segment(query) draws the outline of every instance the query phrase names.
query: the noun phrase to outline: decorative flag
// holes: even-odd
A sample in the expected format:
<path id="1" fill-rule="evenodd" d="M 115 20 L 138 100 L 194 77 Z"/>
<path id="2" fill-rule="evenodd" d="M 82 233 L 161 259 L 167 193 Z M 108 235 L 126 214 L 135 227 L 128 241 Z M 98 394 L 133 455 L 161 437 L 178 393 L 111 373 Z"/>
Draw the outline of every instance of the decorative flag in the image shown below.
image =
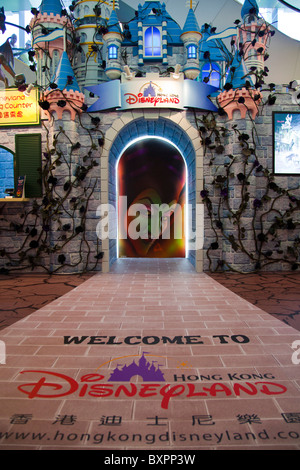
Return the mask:
<path id="1" fill-rule="evenodd" d="M 222 39 L 228 38 L 232 36 L 237 35 L 237 28 L 235 27 L 230 27 L 232 28 L 228 28 L 222 32 L 213 35 L 209 37 L 206 41 L 207 42 L 211 40 Z"/>
<path id="2" fill-rule="evenodd" d="M 46 35 L 39 36 L 33 40 L 33 45 L 37 44 L 41 42 L 48 42 L 56 40 L 54 39 L 63 38 L 65 35 L 65 31 L 62 29 L 57 29 L 53 31 L 50 34 Z"/>

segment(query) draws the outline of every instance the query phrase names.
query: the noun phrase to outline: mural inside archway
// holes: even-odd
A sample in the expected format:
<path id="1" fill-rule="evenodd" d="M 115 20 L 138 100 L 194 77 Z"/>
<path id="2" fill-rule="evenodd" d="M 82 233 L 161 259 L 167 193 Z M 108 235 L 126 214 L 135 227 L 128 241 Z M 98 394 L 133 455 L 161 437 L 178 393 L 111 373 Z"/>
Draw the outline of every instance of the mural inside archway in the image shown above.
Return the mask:
<path id="1" fill-rule="evenodd" d="M 185 226 L 185 206 L 187 202 L 187 172 L 185 162 L 179 150 L 170 142 L 164 139 L 152 137 L 153 138 L 141 138 L 125 148 L 120 158 L 117 170 L 119 205 L 119 242 L 118 249 L 119 257 L 163 258 L 186 257 Z"/>

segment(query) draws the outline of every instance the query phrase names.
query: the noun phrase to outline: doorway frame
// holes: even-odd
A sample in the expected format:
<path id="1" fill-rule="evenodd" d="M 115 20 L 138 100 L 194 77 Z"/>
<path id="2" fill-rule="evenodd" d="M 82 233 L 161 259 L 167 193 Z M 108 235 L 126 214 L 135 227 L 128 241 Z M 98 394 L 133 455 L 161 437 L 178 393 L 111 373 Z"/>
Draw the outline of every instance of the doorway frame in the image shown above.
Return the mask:
<path id="1" fill-rule="evenodd" d="M 186 111 L 180 112 L 169 110 L 157 110 L 153 111 L 126 111 L 119 114 L 119 118 L 115 119 L 105 134 L 105 141 L 101 158 L 101 204 L 112 204 L 116 209 L 116 163 L 127 144 L 142 136 L 157 137 L 163 137 L 179 148 L 181 154 L 188 167 L 187 177 L 193 190 L 193 197 L 188 196 L 190 202 L 194 204 L 203 204 L 200 194 L 203 188 L 203 149 L 198 129 L 194 123 L 188 120 Z M 105 239 L 102 243 L 103 258 L 102 263 L 102 273 L 110 272 L 110 267 L 116 259 L 116 246 L 117 240 Z M 203 272 L 203 249 L 189 253 L 189 259 L 197 272 Z M 190 222 L 194 231 L 196 228 L 196 222 L 193 218 Z M 205 221 L 197 222 L 203 224 Z"/>
<path id="2" fill-rule="evenodd" d="M 116 182 L 116 196 L 117 202 L 119 195 L 119 183 L 118 170 L 121 159 L 127 149 L 139 142 L 150 140 L 159 140 L 169 144 L 175 148 L 180 155 L 184 163 L 185 167 L 185 185 L 186 189 L 185 194 L 185 200 L 184 204 L 188 207 L 188 181 L 189 179 L 187 163 L 185 158 L 178 146 L 168 139 L 167 138 L 154 135 L 145 135 L 137 138 L 128 143 L 123 149 L 118 158 L 116 164 L 116 176 L 115 174 Z M 188 246 L 188 240 L 186 236 L 188 232 L 188 212 L 186 209 L 184 212 L 184 224 L 185 246 L 185 258 L 188 258 L 189 251 Z M 118 203 L 116 208 L 117 216 L 117 248 L 116 246 L 117 254 L 117 259 L 119 259 L 119 234 Z"/>

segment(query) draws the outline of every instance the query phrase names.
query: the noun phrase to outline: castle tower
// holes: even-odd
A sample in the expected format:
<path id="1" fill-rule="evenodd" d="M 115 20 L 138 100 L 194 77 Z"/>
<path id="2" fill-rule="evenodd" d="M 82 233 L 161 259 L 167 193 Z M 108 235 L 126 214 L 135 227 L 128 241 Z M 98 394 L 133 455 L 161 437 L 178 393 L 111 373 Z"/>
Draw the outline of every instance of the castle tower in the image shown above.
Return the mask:
<path id="1" fill-rule="evenodd" d="M 108 32 L 102 36 L 105 42 L 107 47 L 106 58 L 106 67 L 105 72 L 108 78 L 112 80 L 120 78 L 122 72 L 121 63 L 121 44 L 123 39 L 121 30 L 119 25 L 119 21 L 115 9 L 113 9 L 107 26 Z"/>
<path id="2" fill-rule="evenodd" d="M 71 119 L 74 122 L 77 112 L 82 112 L 82 106 L 84 103 L 85 98 L 83 93 L 81 92 L 67 54 L 65 50 L 62 55 L 54 76 L 51 81 L 51 83 L 55 84 L 57 88 L 53 89 L 49 88 L 44 95 L 44 99 L 50 103 L 50 108 L 47 112 L 49 119 L 51 113 L 56 112 L 58 119 L 62 119 L 63 113 L 65 111 L 70 111 Z"/>
<path id="3" fill-rule="evenodd" d="M 199 75 L 200 71 L 199 58 L 199 43 L 202 37 L 200 30 L 200 28 L 192 8 L 192 0 L 188 15 L 181 36 L 181 40 L 183 41 L 185 48 L 184 54 L 185 56 L 185 66 L 182 68 L 186 78 L 192 79 L 196 79 Z"/>
<path id="4" fill-rule="evenodd" d="M 56 69 L 62 55 L 65 49 L 71 42 L 69 39 L 73 29 L 72 23 L 68 17 L 63 14 L 63 6 L 60 0 L 42 0 L 38 14 L 31 19 L 30 26 L 32 33 L 32 43 L 35 51 L 35 55 L 37 63 L 37 80 L 39 86 L 46 87 L 49 83 Z"/>
<path id="5" fill-rule="evenodd" d="M 202 37 L 199 48 L 199 56 L 201 73 L 197 79 L 217 88 L 222 88 L 225 83 L 225 78 L 227 70 L 227 65 L 232 58 L 227 48 L 221 39 L 214 39 L 214 35 L 211 31 L 211 26 L 207 24 L 204 24 L 201 29 Z"/>
<path id="6" fill-rule="evenodd" d="M 255 119 L 258 113 L 258 104 L 261 102 L 262 98 L 260 91 L 253 89 L 253 84 L 251 76 L 247 76 L 248 73 L 243 58 L 240 57 L 238 52 L 237 52 L 232 63 L 230 72 L 229 72 L 225 86 L 225 90 L 219 94 L 218 99 L 219 104 L 227 114 L 229 119 L 232 120 L 234 111 L 239 111 L 242 119 L 245 119 L 247 112 L 251 113 L 252 119 Z M 230 85 L 231 89 L 226 89 L 226 85 Z"/>
<path id="7" fill-rule="evenodd" d="M 241 12 L 243 23 L 238 27 L 237 42 L 237 49 L 243 44 L 243 53 L 246 66 L 249 71 L 251 67 L 255 67 L 259 70 L 264 69 L 264 57 L 269 37 L 270 32 L 269 28 L 263 19 L 259 17 L 259 9 L 256 0 L 245 0 Z"/>
<path id="8" fill-rule="evenodd" d="M 167 37 L 168 39 L 167 30 L 167 18 L 166 7 L 164 3 L 162 6 L 162 53 L 163 57 L 162 64 L 164 65 L 168 65 L 168 44 Z"/>
<path id="9" fill-rule="evenodd" d="M 108 80 L 104 71 L 105 65 L 106 53 L 103 38 L 103 34 L 107 33 L 107 22 L 111 15 L 112 5 L 110 1 L 104 2 L 100 2 L 96 0 L 86 0 L 77 3 L 74 10 L 75 24 L 75 32 L 78 39 L 79 52 L 75 56 L 74 68 L 78 82 L 81 87 L 95 85 L 102 81 Z"/>

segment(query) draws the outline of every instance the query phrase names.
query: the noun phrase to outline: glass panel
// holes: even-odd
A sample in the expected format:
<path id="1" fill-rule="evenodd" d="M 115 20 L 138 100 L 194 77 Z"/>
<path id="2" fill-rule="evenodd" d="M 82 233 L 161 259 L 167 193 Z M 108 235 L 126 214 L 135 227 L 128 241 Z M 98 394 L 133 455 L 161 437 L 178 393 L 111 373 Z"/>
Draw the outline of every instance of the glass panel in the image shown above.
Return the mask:
<path id="1" fill-rule="evenodd" d="M 145 32 L 144 42 L 145 46 L 145 50 L 147 48 L 152 48 L 152 29 L 150 26 Z"/>
<path id="2" fill-rule="evenodd" d="M 118 55 L 118 51 L 116 46 L 110 46 L 109 49 L 108 58 L 111 59 L 117 59 Z"/>
<path id="3" fill-rule="evenodd" d="M 160 31 L 155 27 L 153 27 L 153 47 L 156 48 L 161 46 L 161 42 Z"/>
<path id="4" fill-rule="evenodd" d="M 161 49 L 159 48 L 153 48 L 153 56 L 161 56 Z"/>
<path id="5" fill-rule="evenodd" d="M 220 74 L 220 70 L 217 64 L 215 63 L 207 63 L 203 66 L 202 71 L 202 80 L 205 78 L 209 78 L 209 80 L 208 84 L 209 84 L 215 87 L 219 88 L 221 75 Z"/>
<path id="6" fill-rule="evenodd" d="M 260 14 L 267 22 L 271 24 L 280 31 L 285 34 L 296 40 L 300 41 L 300 31 L 299 27 L 300 21 L 300 4 L 299 0 L 256 0 L 259 7 Z M 237 0 L 240 4 L 244 4 L 244 0 Z"/>
<path id="7" fill-rule="evenodd" d="M 197 53 L 196 46 L 192 45 L 191 45 L 189 46 L 188 47 L 188 58 L 191 59 L 196 59 L 197 57 Z"/>
<path id="8" fill-rule="evenodd" d="M 145 32 L 144 42 L 145 50 L 145 56 L 151 57 L 154 56 L 161 56 L 161 34 L 158 28 L 154 27 L 149 27 Z"/>

